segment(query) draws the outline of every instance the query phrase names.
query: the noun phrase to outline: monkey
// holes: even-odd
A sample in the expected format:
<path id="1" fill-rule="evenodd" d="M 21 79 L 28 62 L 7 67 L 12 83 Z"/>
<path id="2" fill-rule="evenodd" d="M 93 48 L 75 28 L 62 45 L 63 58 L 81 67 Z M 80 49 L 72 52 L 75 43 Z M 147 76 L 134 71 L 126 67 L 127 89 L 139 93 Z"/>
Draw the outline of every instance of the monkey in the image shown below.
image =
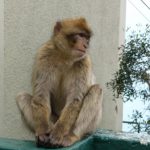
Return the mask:
<path id="1" fill-rule="evenodd" d="M 35 136 L 37 140 L 37 145 L 44 147 L 59 146 L 66 147 L 71 145 L 83 138 L 86 134 L 94 132 L 98 127 L 102 117 L 102 107 L 103 93 L 102 89 L 98 83 L 96 85 L 93 72 L 91 59 L 89 53 L 89 45 L 90 39 L 92 35 L 92 31 L 87 22 L 85 18 L 81 17 L 82 18 L 73 18 L 61 20 L 56 22 L 51 38 L 44 44 L 39 49 L 36 56 L 34 65 L 33 69 L 32 82 L 33 91 L 31 95 L 25 92 L 19 93 L 16 98 L 17 104 L 27 123 L 31 129 L 35 132 Z"/>

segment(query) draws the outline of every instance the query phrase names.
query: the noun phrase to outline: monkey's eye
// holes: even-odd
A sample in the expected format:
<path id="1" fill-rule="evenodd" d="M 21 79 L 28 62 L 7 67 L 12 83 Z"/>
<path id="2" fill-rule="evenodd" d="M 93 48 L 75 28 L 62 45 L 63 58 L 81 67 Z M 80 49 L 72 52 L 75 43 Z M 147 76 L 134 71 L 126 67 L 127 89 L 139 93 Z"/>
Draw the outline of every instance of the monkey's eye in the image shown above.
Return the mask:
<path id="1" fill-rule="evenodd" d="M 70 34 L 66 36 L 68 37 L 66 38 L 70 39 L 74 39 L 75 35 L 76 34 Z"/>
<path id="2" fill-rule="evenodd" d="M 69 41 L 73 43 L 77 43 L 76 42 L 78 38 L 79 35 L 81 38 L 85 38 L 87 41 L 88 44 L 90 40 L 90 35 L 84 32 L 79 32 L 81 33 L 73 33 L 66 35 L 66 36 L 68 40 Z"/>
<path id="3" fill-rule="evenodd" d="M 90 35 L 89 35 L 85 33 L 78 33 L 79 36 L 82 37 L 86 38 L 88 41 L 90 39 Z"/>
<path id="4" fill-rule="evenodd" d="M 76 43 L 77 37 L 76 39 L 76 34 L 73 33 L 71 34 L 66 35 L 67 38 L 69 42 L 74 43 Z"/>

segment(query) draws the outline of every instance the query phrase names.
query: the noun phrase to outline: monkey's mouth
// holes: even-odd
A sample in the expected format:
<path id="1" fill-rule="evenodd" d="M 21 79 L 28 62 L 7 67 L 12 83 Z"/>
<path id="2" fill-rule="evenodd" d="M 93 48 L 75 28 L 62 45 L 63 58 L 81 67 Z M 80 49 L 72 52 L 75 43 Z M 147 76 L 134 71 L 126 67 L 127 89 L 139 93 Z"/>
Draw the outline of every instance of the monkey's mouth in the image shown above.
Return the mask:
<path id="1" fill-rule="evenodd" d="M 76 49 L 76 50 L 81 52 L 84 53 L 87 51 L 80 49 Z"/>

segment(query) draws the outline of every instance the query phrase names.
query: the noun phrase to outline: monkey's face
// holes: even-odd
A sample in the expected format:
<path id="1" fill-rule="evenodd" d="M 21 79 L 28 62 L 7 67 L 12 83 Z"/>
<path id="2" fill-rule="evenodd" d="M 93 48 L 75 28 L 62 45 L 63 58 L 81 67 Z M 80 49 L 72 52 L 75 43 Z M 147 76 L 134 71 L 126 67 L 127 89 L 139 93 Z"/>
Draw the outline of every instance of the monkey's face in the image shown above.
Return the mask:
<path id="1" fill-rule="evenodd" d="M 77 58 L 83 57 L 86 55 L 88 47 L 89 47 L 89 43 L 91 35 L 91 31 L 87 24 L 85 19 L 84 18 L 81 18 L 77 19 L 70 19 L 59 22 L 56 23 L 54 30 L 55 43 L 58 47 L 59 49 L 64 50 L 62 51 L 70 56 Z"/>
<path id="2" fill-rule="evenodd" d="M 71 33 L 68 35 L 67 34 L 68 45 L 70 48 L 70 52 L 73 56 L 78 57 L 83 57 L 87 52 L 88 46 L 89 48 L 90 35 L 84 31 L 79 31 L 81 32 Z"/>

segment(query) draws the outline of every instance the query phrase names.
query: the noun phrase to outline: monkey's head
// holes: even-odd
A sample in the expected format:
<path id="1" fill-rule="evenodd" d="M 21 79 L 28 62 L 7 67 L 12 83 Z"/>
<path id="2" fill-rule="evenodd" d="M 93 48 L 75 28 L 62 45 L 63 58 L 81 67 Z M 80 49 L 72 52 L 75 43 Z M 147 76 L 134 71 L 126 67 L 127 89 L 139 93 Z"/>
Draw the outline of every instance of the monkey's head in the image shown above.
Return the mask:
<path id="1" fill-rule="evenodd" d="M 67 55 L 72 57 L 75 58 L 81 58 L 85 56 L 87 52 L 88 46 L 89 48 L 89 44 L 90 38 L 92 33 L 85 19 L 83 18 L 79 18 L 77 19 L 67 19 L 62 21 L 56 22 L 56 24 L 54 28 L 54 35 L 53 33 L 54 44 L 56 45 L 57 49 L 61 51 Z"/>

